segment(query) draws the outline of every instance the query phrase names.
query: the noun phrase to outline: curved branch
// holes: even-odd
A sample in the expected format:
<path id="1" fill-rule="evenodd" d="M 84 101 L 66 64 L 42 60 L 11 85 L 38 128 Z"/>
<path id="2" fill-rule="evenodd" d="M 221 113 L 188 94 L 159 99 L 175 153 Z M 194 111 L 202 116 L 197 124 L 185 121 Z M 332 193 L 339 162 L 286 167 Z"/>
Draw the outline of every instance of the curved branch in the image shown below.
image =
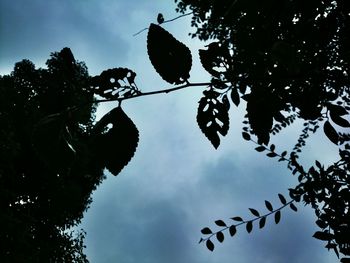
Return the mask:
<path id="1" fill-rule="evenodd" d="M 174 21 L 182 17 L 187 16 L 193 14 L 193 12 L 191 12 L 189 13 L 183 14 L 174 18 L 167 20 L 166 20 L 160 24 L 163 24 Z M 137 36 L 138 35 L 144 31 L 150 28 L 148 27 L 147 27 L 143 29 L 134 34 L 133 35 L 133 36 Z"/>

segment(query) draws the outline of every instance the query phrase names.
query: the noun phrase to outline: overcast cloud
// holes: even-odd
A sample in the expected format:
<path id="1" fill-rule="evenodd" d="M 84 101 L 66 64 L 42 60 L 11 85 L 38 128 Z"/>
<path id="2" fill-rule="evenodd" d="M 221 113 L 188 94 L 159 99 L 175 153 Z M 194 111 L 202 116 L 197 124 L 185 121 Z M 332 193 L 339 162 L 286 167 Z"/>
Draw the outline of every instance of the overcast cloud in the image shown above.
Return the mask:
<path id="1" fill-rule="evenodd" d="M 127 167 L 116 177 L 108 174 L 106 179 L 93 195 L 93 202 L 81 225 L 87 231 L 86 252 L 91 263 L 108 263 L 112 262 L 131 263 L 156 263 L 160 262 L 179 263 L 232 263 L 305 263 L 313 262 L 324 263 L 338 262 L 336 257 L 323 248 L 324 244 L 312 238 L 315 229 L 313 211 L 307 207 L 298 206 L 300 212 L 282 211 L 282 222 L 276 226 L 269 217 L 264 230 L 255 229 L 248 235 L 243 227 L 239 228 L 236 237 L 231 238 L 227 235 L 223 244 L 217 244 L 214 252 L 208 251 L 203 244 L 199 245 L 200 229 L 206 226 L 215 228 L 213 222 L 218 219 L 226 219 L 233 216 L 249 217 L 247 208 L 252 207 L 264 212 L 264 199 L 269 200 L 277 206 L 277 193 L 288 194 L 287 188 L 295 186 L 296 179 L 291 176 L 285 166 L 254 151 L 254 146 L 241 139 L 242 111 L 232 106 L 230 131 L 218 150 L 214 149 L 196 125 L 196 109 L 202 88 L 194 87 L 190 89 L 159 96 L 143 97 L 123 103 L 125 111 L 140 130 L 140 142 L 135 156 Z M 166 19 L 175 17 L 175 4 L 170 0 L 147 1 L 135 0 L 50 0 L 0 0 L 0 74 L 9 74 L 14 64 L 24 58 L 30 59 L 38 66 L 43 66 L 50 53 L 69 46 L 78 60 L 86 62 L 91 75 L 99 74 L 102 70 L 113 67 L 129 67 L 137 73 L 137 84 L 141 90 L 148 91 L 170 87 L 157 74 L 148 60 L 146 49 L 146 31 L 135 37 L 131 35 L 155 20 L 158 12 L 162 12 Z M 198 63 L 197 50 L 205 45 L 186 36 L 191 31 L 189 19 L 184 18 L 165 25 L 167 29 L 191 48 L 194 58 L 191 78 L 193 82 L 206 80 L 210 77 L 203 71 Z M 327 161 L 334 159 L 335 153 L 328 150 L 329 145 L 321 133 L 317 139 L 313 139 L 305 150 L 305 163 L 316 158 Z M 276 140 L 283 150 L 293 145 L 301 128 L 297 125 Z M 99 107 L 98 117 L 115 105 L 110 102 Z"/>

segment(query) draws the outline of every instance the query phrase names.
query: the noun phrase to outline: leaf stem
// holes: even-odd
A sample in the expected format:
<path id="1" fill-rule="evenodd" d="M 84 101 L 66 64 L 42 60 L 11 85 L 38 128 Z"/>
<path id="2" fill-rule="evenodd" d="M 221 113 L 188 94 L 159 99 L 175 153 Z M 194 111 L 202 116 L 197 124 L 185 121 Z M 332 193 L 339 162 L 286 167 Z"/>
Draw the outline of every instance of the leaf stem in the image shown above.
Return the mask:
<path id="1" fill-rule="evenodd" d="M 95 103 L 106 102 L 117 101 L 121 101 L 134 98 L 145 96 L 160 94 L 164 93 L 168 93 L 179 90 L 184 89 L 188 87 L 201 86 L 208 86 L 212 84 L 210 82 L 194 83 L 189 83 L 188 81 L 188 83 L 175 87 L 171 88 L 153 91 L 140 93 L 135 94 L 128 97 L 112 99 L 107 99 L 97 100 L 93 102 Z"/>
<path id="2" fill-rule="evenodd" d="M 294 200 L 293 199 L 288 202 L 280 207 L 270 212 L 255 218 L 250 220 L 245 220 L 239 223 L 230 225 L 225 227 L 218 231 L 211 233 L 208 237 L 204 238 L 203 237 L 200 239 L 200 243 L 206 241 L 210 239 L 214 236 L 219 232 L 222 232 L 228 229 L 233 226 L 237 227 L 241 225 L 246 224 L 249 222 L 253 222 L 260 219 L 264 217 L 267 217 L 281 210 L 292 203 L 296 201 Z"/>
<path id="3" fill-rule="evenodd" d="M 193 14 L 193 12 L 188 13 L 184 14 L 183 14 L 174 18 L 167 20 L 166 20 L 160 24 L 164 24 L 170 22 L 171 22 L 180 18 L 186 16 Z M 138 35 L 144 31 L 148 29 L 149 29 L 149 27 L 145 27 L 145 28 L 141 30 L 134 34 L 133 35 L 134 37 Z"/>

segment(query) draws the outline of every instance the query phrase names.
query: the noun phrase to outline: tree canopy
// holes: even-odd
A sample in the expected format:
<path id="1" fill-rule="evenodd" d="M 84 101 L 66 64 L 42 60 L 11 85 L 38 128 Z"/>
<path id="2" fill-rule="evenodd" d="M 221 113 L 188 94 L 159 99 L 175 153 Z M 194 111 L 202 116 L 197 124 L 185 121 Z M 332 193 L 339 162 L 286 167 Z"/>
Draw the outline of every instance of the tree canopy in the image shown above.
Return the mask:
<path id="1" fill-rule="evenodd" d="M 204 242 L 209 250 L 214 250 L 214 239 L 223 243 L 226 229 L 231 236 L 235 235 L 239 225 L 244 225 L 248 233 L 252 232 L 256 220 L 262 229 L 268 216 L 273 216 L 276 224 L 280 222 L 282 210 L 286 207 L 297 210 L 295 203 L 301 202 L 312 207 L 317 217 L 316 225 L 320 228 L 313 236 L 326 242 L 326 248 L 331 249 L 338 255 L 350 256 L 350 188 L 350 148 L 349 139 L 350 81 L 349 77 L 350 57 L 350 5 L 345 1 L 309 1 L 271 0 L 262 2 L 254 0 L 218 1 L 176 0 L 178 12 L 192 15 L 193 37 L 211 42 L 198 52 L 202 66 L 211 76 L 211 81 L 203 83 L 190 83 L 192 56 L 190 49 L 161 26 L 167 22 L 162 15 L 158 15 L 158 24 L 151 24 L 148 29 L 147 50 L 151 62 L 158 74 L 166 81 L 177 86 L 164 90 L 143 93 L 136 85 L 136 73 L 126 68 L 107 69 L 97 76 L 90 76 L 84 63 L 76 61 L 69 47 L 53 54 L 47 62 L 47 69 L 36 69 L 32 62 L 24 60 L 16 64 L 12 73 L 0 77 L 0 88 L 3 95 L 0 99 L 1 141 L 0 191 L 2 212 L 0 237 L 4 244 L 1 248 L 4 261 L 23 262 L 30 260 L 61 262 L 88 262 L 83 252 L 83 233 L 74 236 L 65 230 L 79 223 L 91 200 L 90 195 L 104 178 L 103 172 L 105 168 L 116 176 L 135 154 L 139 139 L 137 127 L 122 109 L 122 102 L 131 98 L 170 92 L 193 86 L 204 86 L 204 90 L 198 106 L 197 121 L 199 128 L 216 149 L 220 146 L 222 136 L 226 135 L 230 127 L 229 108 L 242 106 L 241 101 L 247 101 L 242 138 L 255 144 L 255 150 L 286 164 L 291 173 L 298 177 L 299 184 L 289 191 L 290 199 L 279 194 L 280 206 L 274 209 L 270 201 L 265 200 L 267 214 L 250 207 L 253 218 L 246 221 L 236 215 L 228 221 L 218 220 L 214 223 L 222 229 L 214 233 L 209 227 L 203 228 L 200 243 Z M 303 146 L 310 135 L 318 131 L 319 127 L 339 151 L 339 160 L 331 165 L 322 164 L 317 160 L 306 169 L 299 161 Z M 304 121 L 304 127 L 294 148 L 285 150 L 272 143 L 273 137 L 298 119 Z M 119 104 L 96 123 L 94 117 L 96 104 L 114 100 Z M 343 258 L 341 262 L 349 262 L 350 258 Z"/>

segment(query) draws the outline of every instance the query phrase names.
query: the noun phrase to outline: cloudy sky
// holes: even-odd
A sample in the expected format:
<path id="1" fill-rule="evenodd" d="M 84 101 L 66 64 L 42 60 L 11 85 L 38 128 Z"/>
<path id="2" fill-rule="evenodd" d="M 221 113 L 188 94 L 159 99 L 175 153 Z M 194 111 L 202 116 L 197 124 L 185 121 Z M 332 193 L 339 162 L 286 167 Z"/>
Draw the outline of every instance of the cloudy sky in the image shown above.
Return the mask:
<path id="1" fill-rule="evenodd" d="M 278 200 L 277 193 L 288 194 L 287 189 L 296 185 L 296 178 L 291 176 L 285 166 L 254 151 L 254 146 L 241 138 L 242 109 L 231 107 L 230 113 L 231 119 L 229 134 L 223 139 L 219 149 L 215 150 L 198 128 L 196 122 L 196 109 L 203 89 L 198 87 L 163 95 L 145 97 L 123 102 L 124 109 L 140 130 L 140 142 L 135 156 L 130 163 L 116 178 L 107 173 L 107 178 L 93 194 L 93 202 L 80 227 L 87 231 L 85 251 L 91 263 L 108 263 L 112 262 L 131 263 L 185 262 L 198 263 L 246 263 L 250 262 L 265 263 L 300 263 L 309 262 L 330 263 L 337 262 L 336 256 L 322 248 L 325 244 L 311 237 L 317 229 L 314 224 L 315 218 L 311 209 L 300 204 L 298 213 L 283 209 L 281 224 L 275 225 L 272 218 L 268 218 L 266 227 L 262 230 L 255 229 L 248 235 L 242 226 L 234 238 L 227 235 L 223 244 L 217 244 L 214 252 L 208 251 L 203 244 L 198 244 L 201 228 L 208 226 L 215 229 L 214 220 L 221 219 L 231 222 L 227 218 L 238 215 L 249 219 L 248 206 L 264 211 L 264 200 L 270 200 L 277 208 Z M 51 52 L 58 51 L 66 46 L 70 47 L 78 60 L 86 62 L 91 75 L 95 75 L 108 68 L 117 67 L 128 67 L 137 73 L 137 85 L 143 91 L 171 88 L 156 73 L 148 59 L 146 49 L 146 31 L 133 38 L 134 33 L 154 22 L 159 12 L 163 13 L 166 19 L 176 17 L 175 6 L 172 0 L 14 0 L 0 0 L 0 74 L 9 74 L 15 62 L 25 58 L 32 60 L 39 67 L 43 67 Z M 197 50 L 205 44 L 191 39 L 187 35 L 191 30 L 188 17 L 164 25 L 177 38 L 190 47 L 194 61 L 190 79 L 193 83 L 210 79 L 198 63 Z M 307 164 L 316 159 L 329 162 L 336 157 L 336 149 L 320 134 L 312 138 L 304 151 L 303 163 Z M 281 151 L 292 148 L 301 126 L 297 124 L 273 140 Z M 98 117 L 116 105 L 107 103 L 99 107 Z"/>

